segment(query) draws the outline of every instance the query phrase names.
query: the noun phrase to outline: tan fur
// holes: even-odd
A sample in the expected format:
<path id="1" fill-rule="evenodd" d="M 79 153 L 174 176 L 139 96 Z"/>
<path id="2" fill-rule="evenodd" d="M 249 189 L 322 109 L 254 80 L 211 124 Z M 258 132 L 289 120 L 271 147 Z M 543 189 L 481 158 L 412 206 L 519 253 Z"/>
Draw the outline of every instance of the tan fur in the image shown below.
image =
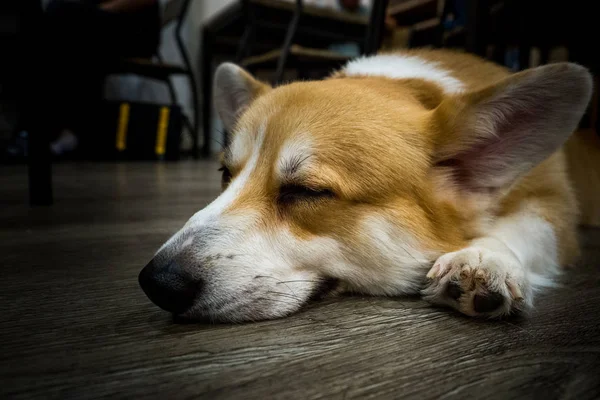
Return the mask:
<path id="1" fill-rule="evenodd" d="M 438 142 L 445 140 L 447 122 L 434 121 L 436 108 L 444 97 L 434 84 L 417 79 L 396 80 L 371 77 L 346 77 L 339 72 L 330 79 L 320 82 L 292 83 L 267 92 L 261 85 L 262 94 L 240 121 L 235 131 L 247 135 L 255 135 L 259 124 L 267 121 L 265 146 L 262 150 L 260 165 L 247 190 L 231 208 L 251 208 L 278 215 L 274 199 L 280 183 L 273 179 L 278 152 L 288 139 L 305 132 L 309 133 L 319 151 L 312 163 L 311 172 L 303 181 L 306 185 L 333 189 L 339 198 L 323 200 L 320 204 L 302 204 L 283 210 L 287 219 L 293 221 L 293 232 L 301 238 L 323 235 L 351 244 L 356 235 L 355 224 L 372 212 L 384 209 L 417 237 L 424 247 L 442 253 L 462 248 L 471 239 L 483 233 L 489 219 L 510 214 L 527 200 L 534 200 L 539 212 L 554 226 L 559 242 L 561 263 L 571 263 L 577 255 L 575 199 L 565 169 L 565 161 L 561 151 L 538 166 L 516 184 L 497 206 L 463 198 L 444 185 L 444 177 L 438 173 L 432 164 Z M 467 85 L 467 90 L 478 90 L 509 75 L 508 70 L 470 55 L 456 52 L 420 50 L 409 52 L 424 59 L 438 62 Z M 239 165 L 232 163 L 230 167 L 234 173 L 239 170 Z"/>
<path id="2" fill-rule="evenodd" d="M 161 307 L 185 316 L 235 321 L 275 318 L 290 314 L 337 280 L 339 290 L 376 295 L 420 294 L 430 303 L 452 307 L 469 316 L 495 318 L 531 309 L 536 289 L 550 286 L 560 264 L 570 264 L 577 256 L 576 224 L 577 210 L 561 147 L 578 122 L 591 95 L 591 76 L 585 68 L 571 63 L 560 63 L 516 73 L 464 53 L 415 49 L 406 55 L 365 57 L 355 60 L 326 80 L 292 83 L 273 88 L 260 82 L 234 64 L 224 63 L 215 70 L 215 106 L 231 139 L 222 157 L 224 193 L 192 216 L 182 228 L 165 243 L 141 274 L 148 295 Z"/>
<path id="3" fill-rule="evenodd" d="M 260 82 L 232 63 L 222 63 L 215 72 L 215 106 L 225 127 L 233 135 L 223 155 L 223 194 L 190 218 L 182 228 L 165 243 L 139 276 L 146 293 L 161 307 L 185 317 L 237 321 L 276 318 L 291 314 L 336 280 L 340 291 L 399 296 L 419 293 L 432 304 L 448 306 L 472 317 L 496 318 L 532 309 L 536 290 L 551 286 L 560 265 L 571 264 L 579 252 L 576 239 L 577 207 L 561 147 L 577 125 L 591 97 L 592 79 L 588 70 L 573 63 L 559 63 L 516 73 L 461 52 L 418 50 L 404 55 L 367 57 L 351 61 L 345 69 L 322 81 L 292 83 L 273 88 Z"/>
<path id="4" fill-rule="evenodd" d="M 572 264 L 577 258 L 579 254 L 579 248 L 577 238 L 578 210 L 575 194 L 567 172 L 567 165 L 563 148 L 519 180 L 503 200 L 497 212 L 497 216 L 506 216 L 517 210 L 519 206 L 527 201 L 533 200 L 536 205 L 537 212 L 553 225 L 558 239 L 557 243 L 559 247 L 559 261 L 562 266 Z M 426 59 L 439 62 L 455 76 L 468 85 L 469 90 L 479 90 L 508 76 L 510 71 L 493 63 L 482 60 L 469 54 L 451 51 L 415 50 L 414 54 Z"/>
<path id="5" fill-rule="evenodd" d="M 465 243 L 465 235 L 460 229 L 462 215 L 451 207 L 437 200 L 432 192 L 435 188 L 427 186 L 429 160 L 433 147 L 433 139 L 428 131 L 430 111 L 419 102 L 417 96 L 398 95 L 406 92 L 402 83 L 377 78 L 368 80 L 356 79 L 342 79 L 286 85 L 257 100 L 239 123 L 237 131 L 251 135 L 258 130 L 258 125 L 268 116 L 265 148 L 261 151 L 262 161 L 247 190 L 231 208 L 265 208 L 265 197 L 272 199 L 280 183 L 271 179 L 277 154 L 285 141 L 302 132 L 309 132 L 319 152 L 312 167 L 313 172 L 302 182 L 311 186 L 332 188 L 339 198 L 325 200 L 322 205 L 300 205 L 284 211 L 295 222 L 294 230 L 299 236 L 324 235 L 335 237 L 346 243 L 352 243 L 356 233 L 354 225 L 367 215 L 384 208 L 429 246 L 448 251 Z M 359 104 L 352 99 L 359 95 L 365 101 Z M 393 162 L 379 162 L 375 160 L 393 160 Z M 240 169 L 234 166 L 233 173 Z"/>

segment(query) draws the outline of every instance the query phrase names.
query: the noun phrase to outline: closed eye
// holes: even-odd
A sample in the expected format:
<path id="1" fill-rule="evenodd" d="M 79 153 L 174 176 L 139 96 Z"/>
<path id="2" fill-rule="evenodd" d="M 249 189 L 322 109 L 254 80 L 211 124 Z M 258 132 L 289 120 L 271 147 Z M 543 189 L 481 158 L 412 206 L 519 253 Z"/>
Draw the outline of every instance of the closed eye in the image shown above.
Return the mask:
<path id="1" fill-rule="evenodd" d="M 319 188 L 311 188 L 306 186 L 294 184 L 289 184 L 281 187 L 278 199 L 280 203 L 289 203 L 304 200 L 308 201 L 336 197 L 332 190 Z"/>
<path id="2" fill-rule="evenodd" d="M 232 175 L 230 171 L 227 167 L 223 166 L 217 170 L 222 172 L 221 185 L 222 183 L 222 189 L 225 189 L 230 182 L 232 178 Z"/>

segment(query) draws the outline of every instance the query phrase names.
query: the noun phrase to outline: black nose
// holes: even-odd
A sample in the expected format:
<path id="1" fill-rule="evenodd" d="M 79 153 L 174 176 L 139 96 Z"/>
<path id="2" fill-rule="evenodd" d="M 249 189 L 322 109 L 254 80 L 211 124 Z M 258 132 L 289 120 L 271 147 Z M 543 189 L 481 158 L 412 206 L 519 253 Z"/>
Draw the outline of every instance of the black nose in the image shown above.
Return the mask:
<path id="1" fill-rule="evenodd" d="M 194 301 L 200 290 L 201 282 L 195 280 L 188 276 L 182 268 L 174 261 L 162 266 L 158 265 L 152 260 L 140 273 L 138 278 L 140 286 L 151 301 L 161 308 L 174 314 L 180 314 L 186 311 L 193 305 Z"/>

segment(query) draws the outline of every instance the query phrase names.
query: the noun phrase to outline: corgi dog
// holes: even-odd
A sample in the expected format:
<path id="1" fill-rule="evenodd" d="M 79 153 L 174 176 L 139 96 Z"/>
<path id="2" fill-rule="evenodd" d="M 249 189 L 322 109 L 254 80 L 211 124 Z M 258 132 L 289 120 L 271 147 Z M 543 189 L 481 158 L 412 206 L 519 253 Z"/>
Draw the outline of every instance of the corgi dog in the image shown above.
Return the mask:
<path id="1" fill-rule="evenodd" d="M 210 204 L 195 214 L 162 246 L 139 275 L 140 286 L 155 305 L 184 318 L 220 321 L 243 321 L 279 318 L 293 313 L 317 296 L 347 292 L 381 296 L 422 295 L 430 304 L 452 308 L 471 317 L 497 318 L 531 310 L 538 290 L 552 286 L 561 269 L 573 263 L 578 257 L 578 206 L 569 180 L 562 146 L 578 126 L 592 95 L 592 77 L 586 68 L 571 62 L 549 64 L 515 73 L 476 56 L 452 50 L 419 49 L 360 57 L 321 81 L 294 82 L 273 88 L 232 63 L 220 64 L 214 78 L 214 105 L 231 138 L 222 155 L 222 193 Z"/>

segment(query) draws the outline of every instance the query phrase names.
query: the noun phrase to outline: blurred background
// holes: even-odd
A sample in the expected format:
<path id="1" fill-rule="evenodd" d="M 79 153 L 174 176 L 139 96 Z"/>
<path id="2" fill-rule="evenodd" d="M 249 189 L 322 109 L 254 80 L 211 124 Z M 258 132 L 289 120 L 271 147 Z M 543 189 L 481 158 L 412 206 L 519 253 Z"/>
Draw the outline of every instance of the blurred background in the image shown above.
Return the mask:
<path id="1" fill-rule="evenodd" d="M 598 14 L 595 1 L 487 0 L 0 0 L 0 367 L 0 399 L 172 398 L 301 398 L 320 399 L 373 398 L 600 399 L 600 312 L 599 267 L 600 252 L 600 146 L 598 114 Z M 197 212 L 216 198 L 221 188 L 218 154 L 229 139 L 212 105 L 212 75 L 219 62 L 232 61 L 274 85 L 296 80 L 321 79 L 353 57 L 415 47 L 455 48 L 476 54 L 516 70 L 567 59 L 588 66 L 595 76 L 594 96 L 580 125 L 566 146 L 569 165 L 581 208 L 583 258 L 551 292 L 541 297 L 531 318 L 495 322 L 477 321 L 431 307 L 419 298 L 349 297 L 325 301 L 286 319 L 244 324 L 185 324 L 151 303 L 138 284 L 138 274 L 159 248 Z"/>
<path id="2" fill-rule="evenodd" d="M 475 53 L 505 65 L 515 71 L 553 61 L 572 60 L 588 66 L 597 77 L 598 60 L 595 5 L 587 1 L 491 0 L 184 0 L 4 0 L 1 4 L 0 40 L 4 55 L 0 70 L 0 162 L 5 165 L 29 165 L 30 203 L 52 203 L 51 164 L 76 161 L 168 162 L 214 158 L 228 139 L 211 104 L 211 80 L 215 66 L 222 61 L 233 61 L 274 84 L 300 79 L 321 79 L 351 58 L 379 51 L 428 46 L 456 48 Z M 596 95 L 581 125 L 586 130 L 586 148 L 593 144 L 598 126 Z"/>

